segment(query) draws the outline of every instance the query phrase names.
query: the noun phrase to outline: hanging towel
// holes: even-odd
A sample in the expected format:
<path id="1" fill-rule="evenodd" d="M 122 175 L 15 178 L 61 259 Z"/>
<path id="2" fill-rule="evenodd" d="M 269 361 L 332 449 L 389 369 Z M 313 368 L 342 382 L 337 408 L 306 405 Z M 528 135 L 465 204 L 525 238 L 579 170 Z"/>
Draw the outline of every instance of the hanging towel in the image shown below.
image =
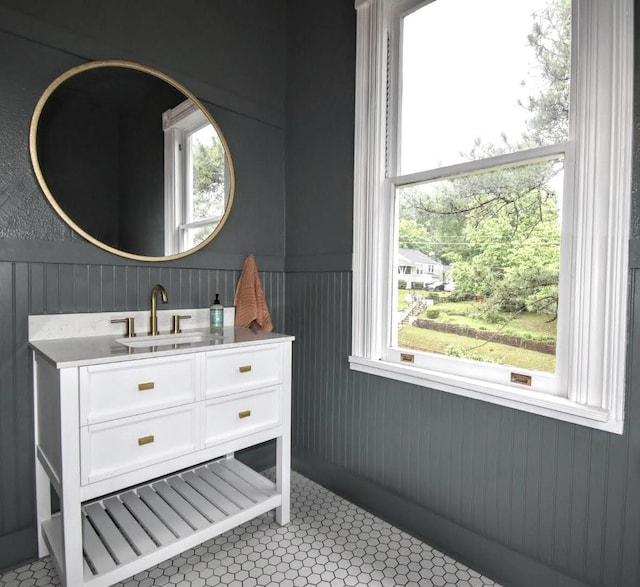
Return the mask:
<path id="1" fill-rule="evenodd" d="M 235 326 L 255 328 L 268 332 L 274 330 L 269 310 L 266 301 L 262 284 L 259 275 L 254 255 L 250 255 L 245 259 L 234 297 L 235 313 Z"/>

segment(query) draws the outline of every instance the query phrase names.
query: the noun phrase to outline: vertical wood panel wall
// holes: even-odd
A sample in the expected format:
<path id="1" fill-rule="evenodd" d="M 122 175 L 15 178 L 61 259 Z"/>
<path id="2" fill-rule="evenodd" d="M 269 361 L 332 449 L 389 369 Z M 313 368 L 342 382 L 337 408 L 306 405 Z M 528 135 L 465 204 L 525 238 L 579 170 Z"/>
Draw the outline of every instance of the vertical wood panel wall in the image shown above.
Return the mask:
<path id="1" fill-rule="evenodd" d="M 640 369 L 630 361 L 625 435 L 618 436 L 450 394 L 350 371 L 347 360 L 351 348 L 351 272 L 287 273 L 287 329 L 297 337 L 294 349 L 293 451 L 325 461 L 343 472 L 355 475 L 490 540 L 589 585 L 638 587 L 638 554 L 640 546 L 640 429 L 637 424 L 640 395 Z M 637 270 L 632 281 L 632 325 L 640 312 L 640 293 L 636 288 Z M 633 358 L 640 346 L 640 330 L 633 330 L 628 355 Z M 397 512 L 385 512 L 392 521 Z"/>
<path id="2" fill-rule="evenodd" d="M 155 283 L 162 283 L 168 291 L 169 302 L 161 309 L 195 308 L 208 307 L 217 291 L 225 305 L 232 305 L 239 271 L 231 271 L 140 266 L 120 266 L 0 262 L 0 472 L 0 546 L 0 569 L 35 555 L 33 537 L 34 519 L 33 431 L 31 369 L 28 345 L 27 318 L 29 314 L 48 314 L 85 312 L 149 310 L 150 290 Z M 284 274 L 277 272 L 260 273 L 276 330 L 284 329 Z M 26 534 L 24 540 L 15 550 L 16 561 L 11 559 L 10 547 L 16 536 Z M 25 545 L 34 552 L 25 551 Z"/>

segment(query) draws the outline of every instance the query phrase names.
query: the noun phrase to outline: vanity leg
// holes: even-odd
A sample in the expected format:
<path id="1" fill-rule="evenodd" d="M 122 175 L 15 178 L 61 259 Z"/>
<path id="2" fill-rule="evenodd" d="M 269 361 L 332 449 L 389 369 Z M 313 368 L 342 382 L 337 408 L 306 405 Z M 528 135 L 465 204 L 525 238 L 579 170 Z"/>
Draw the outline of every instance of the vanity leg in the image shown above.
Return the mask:
<path id="1" fill-rule="evenodd" d="M 50 482 L 47 474 L 38 459 L 36 454 L 35 465 L 36 497 L 36 517 L 38 545 L 38 556 L 41 558 L 49 554 L 49 551 L 45 542 L 42 527 L 43 522 L 51 518 L 51 503 Z"/>
<path id="2" fill-rule="evenodd" d="M 62 564 L 58 566 L 64 569 L 63 583 L 67 587 L 81 587 L 84 583 L 84 567 L 82 533 L 82 521 L 80 489 L 81 485 L 80 472 L 80 444 L 78 431 L 79 415 L 78 376 L 77 369 L 71 368 L 60 370 L 60 408 L 61 434 L 62 484 L 63 488 L 60 497 L 62 528 Z"/>
<path id="3" fill-rule="evenodd" d="M 291 341 L 283 345 L 282 360 L 282 373 L 284 374 L 281 419 L 282 417 L 282 435 L 276 438 L 276 487 L 278 492 L 282 497 L 282 505 L 275 510 L 275 519 L 281 526 L 290 523 L 290 487 L 291 465 L 291 354 Z"/>
<path id="4" fill-rule="evenodd" d="M 62 501 L 61 506 L 63 541 L 64 576 L 61 580 L 66 587 L 78 587 L 84 584 L 84 567 L 82 537 L 82 520 L 80 504 L 71 497 Z"/>
<path id="5" fill-rule="evenodd" d="M 275 519 L 281 525 L 287 525 L 290 521 L 290 446 L 289 441 L 281 436 L 276 439 L 276 487 L 278 492 L 282 497 L 282 505 L 275 510 Z"/>
<path id="6" fill-rule="evenodd" d="M 39 436 L 38 405 L 38 379 L 37 374 L 34 378 L 33 396 L 34 414 L 34 447 L 36 506 L 36 518 L 38 549 L 38 555 L 40 558 L 50 554 L 44 538 L 42 526 L 43 522 L 51 518 L 51 496 L 50 481 L 47 473 L 41 463 L 38 456 Z M 34 374 L 38 373 L 38 364 L 33 356 L 33 370 Z"/>

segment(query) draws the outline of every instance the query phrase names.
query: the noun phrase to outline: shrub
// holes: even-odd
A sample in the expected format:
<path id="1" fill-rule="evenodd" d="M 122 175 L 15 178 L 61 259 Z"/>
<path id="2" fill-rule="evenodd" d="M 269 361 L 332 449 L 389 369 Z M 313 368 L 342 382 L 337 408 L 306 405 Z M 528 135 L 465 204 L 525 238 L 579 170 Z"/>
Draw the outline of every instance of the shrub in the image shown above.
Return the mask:
<path id="1" fill-rule="evenodd" d="M 468 301 L 474 299 L 473 295 L 460 291 L 455 291 L 450 293 L 448 297 L 448 301 L 455 302 L 459 302 Z"/>
<path id="2" fill-rule="evenodd" d="M 399 280 L 398 283 L 398 288 L 401 289 L 407 289 L 407 281 L 405 280 Z"/>
<path id="3" fill-rule="evenodd" d="M 491 324 L 503 324 L 507 322 L 507 318 L 499 311 L 494 308 L 490 308 L 489 310 L 483 313 L 479 317 L 487 322 Z"/>
<path id="4" fill-rule="evenodd" d="M 431 307 L 426 310 L 425 314 L 427 318 L 434 319 L 438 318 L 440 311 L 432 307 Z"/>

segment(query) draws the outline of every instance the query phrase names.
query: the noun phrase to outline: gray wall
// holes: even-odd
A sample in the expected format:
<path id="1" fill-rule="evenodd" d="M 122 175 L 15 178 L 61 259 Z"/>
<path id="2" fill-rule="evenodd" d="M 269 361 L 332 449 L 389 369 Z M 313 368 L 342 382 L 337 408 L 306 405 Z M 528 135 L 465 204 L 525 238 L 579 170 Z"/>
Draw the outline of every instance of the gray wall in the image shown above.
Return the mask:
<path id="1" fill-rule="evenodd" d="M 348 0 L 327 0 L 321 3 L 290 2 L 288 6 L 287 137 L 287 231 L 286 322 L 288 331 L 296 336 L 294 351 L 294 464 L 300 471 L 463 559 L 509 586 L 593 585 L 637 587 L 640 583 L 638 556 L 640 545 L 640 369 L 636 357 L 640 343 L 639 241 L 631 241 L 629 365 L 625 435 L 617 436 L 457 396 L 350 371 L 347 364 L 351 333 L 351 222 L 355 28 L 354 4 Z M 640 129 L 640 114 L 636 114 L 634 202 L 640 201 Z M 632 225 L 640 226 L 640 214 L 635 204 Z"/>
<path id="2" fill-rule="evenodd" d="M 0 249 L 0 537 L 0 568 L 34 556 L 32 425 L 26 323 L 28 313 L 146 309 L 149 286 L 160 281 L 169 289 L 171 307 L 206 306 L 215 290 L 229 301 L 245 254 L 256 251 L 277 327 L 294 334 L 294 459 L 296 468 L 510 585 L 592 585 L 636 587 L 640 582 L 638 555 L 640 548 L 640 366 L 629 361 L 626 434 L 617 436 L 347 370 L 350 343 L 355 17 L 352 0 L 277 0 L 190 0 L 181 19 L 166 0 L 49 3 L 43 0 L 0 0 Z M 228 137 L 238 177 L 236 204 L 225 228 L 212 245 L 184 260 L 159 265 L 130 263 L 94 248 L 71 233 L 52 213 L 33 177 L 27 151 L 29 118 L 41 91 L 59 72 L 88 58 L 130 58 L 168 72 L 206 101 Z M 640 241 L 633 240 L 631 260 L 629 357 L 634 356 L 640 340 L 636 317 L 640 311 Z M 640 183 L 634 177 L 633 237 L 640 238 Z M 640 170 L 640 151 L 635 147 L 635 167 Z"/>
<path id="3" fill-rule="evenodd" d="M 229 306 L 245 255 L 255 252 L 276 328 L 284 331 L 284 146 L 285 0 L 260 0 L 231 3 L 224 0 L 192 0 L 177 7 L 175 3 L 151 1 L 95 3 L 73 0 L 62 2 L 0 0 L 0 230 L 0 522 L 0 569 L 36 556 L 34 509 L 31 371 L 27 343 L 27 318 L 28 314 L 143 310 L 148 308 L 150 288 L 157 282 L 167 286 L 170 308 L 208 307 L 217 291 Z M 173 76 L 202 99 L 219 123 L 229 144 L 237 175 L 236 203 L 223 230 L 211 244 L 188 258 L 166 263 L 135 263 L 99 250 L 71 232 L 49 206 L 34 178 L 28 152 L 29 122 L 38 98 L 50 82 L 65 70 L 84 61 L 103 58 L 128 59 L 150 65 Z"/>

